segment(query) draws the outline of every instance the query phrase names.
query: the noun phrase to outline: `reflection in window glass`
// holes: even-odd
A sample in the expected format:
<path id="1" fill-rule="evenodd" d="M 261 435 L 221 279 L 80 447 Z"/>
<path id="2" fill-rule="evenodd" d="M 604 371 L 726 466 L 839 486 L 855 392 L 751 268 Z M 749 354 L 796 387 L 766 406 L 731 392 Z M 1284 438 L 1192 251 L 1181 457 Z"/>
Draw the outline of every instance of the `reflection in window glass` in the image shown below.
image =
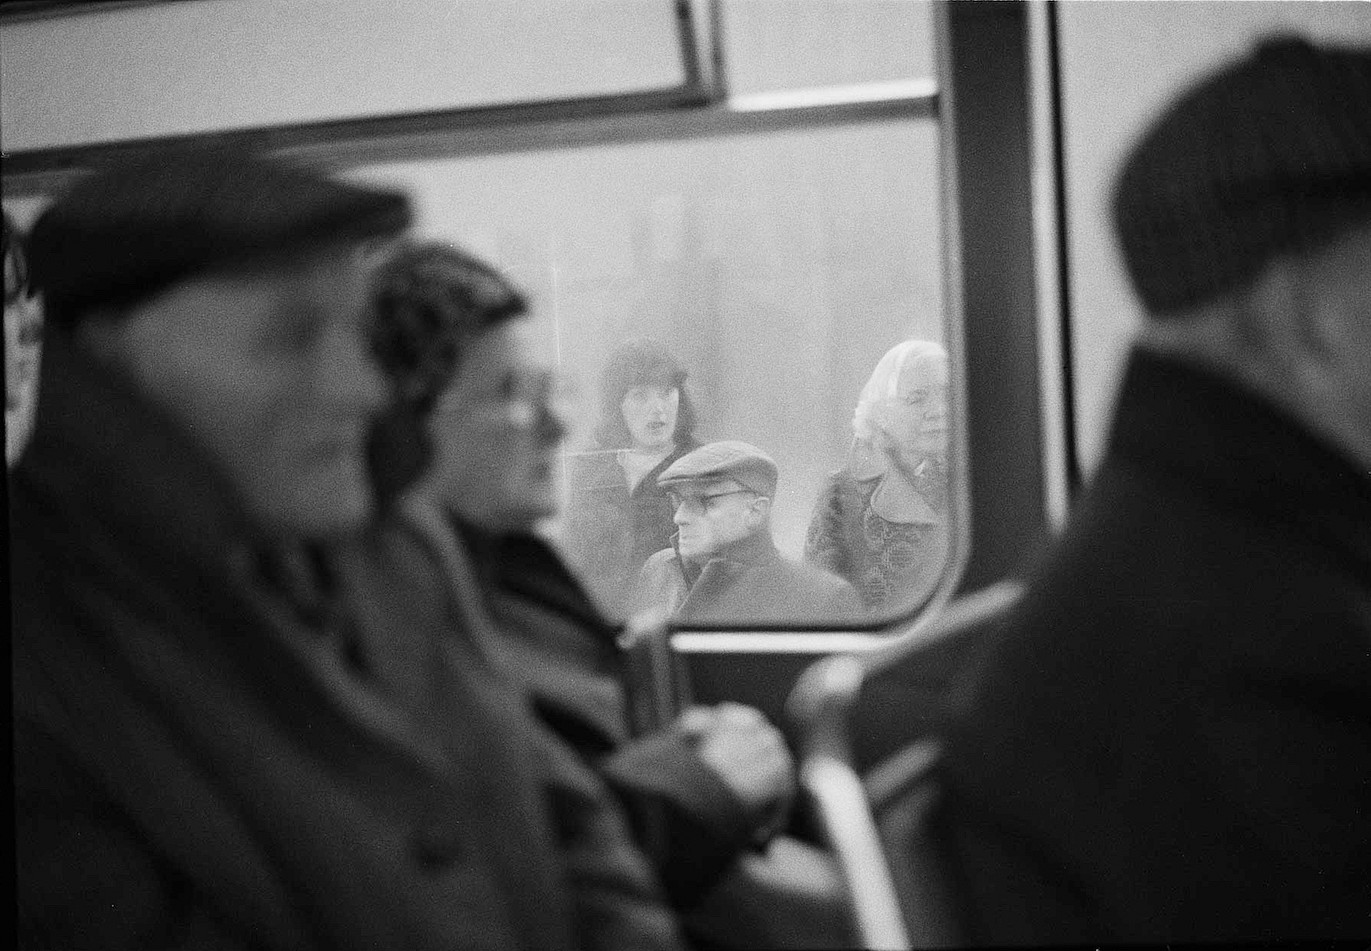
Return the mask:
<path id="1" fill-rule="evenodd" d="M 805 129 L 374 166 L 356 174 L 409 187 L 417 199 L 420 233 L 455 241 L 508 273 L 532 299 L 546 360 L 557 362 L 578 396 L 566 456 L 566 512 L 550 530 L 600 601 L 618 615 L 651 601 L 673 603 L 714 588 L 728 595 L 680 608 L 696 620 L 808 620 L 875 604 L 884 614 L 928 594 L 903 578 L 916 559 L 935 580 L 946 548 L 944 464 L 936 453 L 891 453 L 893 445 L 945 437 L 946 366 L 927 353 L 887 355 L 902 340 L 943 340 L 936 124 L 924 120 L 888 120 Z M 707 570 L 711 550 L 753 567 L 766 559 L 773 538 L 778 556 L 752 586 Z M 676 577 L 644 571 L 674 555 L 673 540 L 690 551 Z M 839 469 L 852 478 L 835 488 Z"/>

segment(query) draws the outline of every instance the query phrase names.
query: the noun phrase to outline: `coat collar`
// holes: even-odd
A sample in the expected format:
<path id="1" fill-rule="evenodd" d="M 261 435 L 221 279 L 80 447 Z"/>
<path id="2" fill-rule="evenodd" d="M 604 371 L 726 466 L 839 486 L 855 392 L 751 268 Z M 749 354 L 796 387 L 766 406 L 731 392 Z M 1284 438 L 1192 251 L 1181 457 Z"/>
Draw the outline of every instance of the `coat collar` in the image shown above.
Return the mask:
<path id="1" fill-rule="evenodd" d="M 1358 468 L 1347 456 L 1324 441 L 1270 402 L 1208 370 L 1139 348 L 1132 354 L 1125 375 L 1110 441 L 1110 461 L 1199 491 L 1223 506 L 1239 507 L 1262 519 L 1283 522 L 1359 559 L 1365 571 L 1371 571 L 1371 474 Z"/>
<path id="2" fill-rule="evenodd" d="M 187 440 L 167 416 L 138 395 L 125 377 L 82 352 L 59 333 L 45 344 L 38 421 L 32 443 L 14 476 L 25 494 L 59 500 L 73 525 L 99 524 L 142 552 L 175 564 L 191 564 L 221 572 L 259 541 L 241 505 L 204 455 Z"/>
<path id="3" fill-rule="evenodd" d="M 139 397 L 129 382 L 57 335 L 44 354 L 39 429 L 16 474 L 15 506 L 25 530 L 46 548 L 73 552 L 75 571 L 98 574 L 79 583 L 117 588 L 122 595 L 189 612 L 164 628 L 112 625 L 108 634 L 146 679 L 176 693 L 180 688 L 159 673 L 174 656 L 196 671 L 237 671 L 267 703 L 309 707 L 300 698 L 311 690 L 349 720 L 405 750 L 431 771 L 446 768 L 444 759 L 414 733 L 404 715 L 367 686 L 349 664 L 347 648 L 355 619 L 343 604 L 339 571 L 352 565 L 335 550 L 269 539 L 257 532 L 231 492 L 207 460 L 165 415 Z M 349 548 L 368 544 L 360 538 L 349 541 Z"/>
<path id="4" fill-rule="evenodd" d="M 776 563 L 782 559 L 767 528 L 758 531 L 723 548 L 711 555 L 704 564 L 700 565 L 683 558 L 680 553 L 677 533 L 672 535 L 672 546 L 688 586 L 692 587 L 706 568 L 736 567 L 757 567 Z"/>
<path id="5" fill-rule="evenodd" d="M 474 568 L 487 589 L 497 589 L 518 598 L 542 605 L 604 634 L 610 641 L 621 626 L 610 623 L 596 607 L 582 584 L 572 573 L 550 543 L 532 532 L 492 533 L 450 513 L 449 519 L 470 553 Z"/>

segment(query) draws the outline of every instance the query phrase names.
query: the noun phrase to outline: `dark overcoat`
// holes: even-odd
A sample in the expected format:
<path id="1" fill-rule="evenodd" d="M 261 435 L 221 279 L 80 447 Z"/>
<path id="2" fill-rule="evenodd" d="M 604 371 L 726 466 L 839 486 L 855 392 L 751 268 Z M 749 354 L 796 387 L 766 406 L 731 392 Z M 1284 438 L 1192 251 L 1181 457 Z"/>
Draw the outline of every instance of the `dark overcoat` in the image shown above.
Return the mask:
<path id="1" fill-rule="evenodd" d="M 548 542 L 532 534 L 492 535 L 460 522 L 459 531 L 471 556 L 492 616 L 502 635 L 495 649 L 527 692 L 541 719 L 591 764 L 623 802 L 673 904 L 684 909 L 695 903 L 754 841 L 755 831 L 767 817 L 753 814 L 697 754 L 692 737 L 670 728 L 642 737 L 631 736 L 626 705 L 624 660 L 616 639 L 622 628 L 606 620 Z"/>
<path id="2" fill-rule="evenodd" d="M 1127 371 L 1108 454 L 1061 541 L 994 642 L 966 700 L 968 712 L 948 731 L 941 777 L 944 798 L 931 826 L 954 872 L 967 939 L 996 945 L 1353 938 L 1371 937 L 1371 475 L 1303 430 L 1274 407 L 1201 370 L 1139 351 Z"/>
<path id="3" fill-rule="evenodd" d="M 453 624 L 415 611 L 441 601 L 408 589 L 426 577 L 429 556 L 368 538 L 334 553 L 327 573 L 337 581 L 320 602 L 296 595 L 208 465 L 118 379 L 55 340 L 46 354 L 38 433 L 11 491 L 17 911 L 22 946 L 65 948 L 490 949 L 676 946 L 675 930 L 602 787 L 545 734 L 463 638 L 424 636 Z M 405 697 L 383 688 L 377 659 L 393 645 L 405 645 L 421 682 Z"/>
<path id="4" fill-rule="evenodd" d="M 771 538 L 769 527 L 713 553 L 701 567 L 683 559 L 674 546 L 652 555 L 639 574 L 637 606 L 645 610 L 668 610 L 681 620 L 717 624 L 849 619 L 863 611 L 862 601 L 851 584 L 825 570 L 782 557 Z"/>

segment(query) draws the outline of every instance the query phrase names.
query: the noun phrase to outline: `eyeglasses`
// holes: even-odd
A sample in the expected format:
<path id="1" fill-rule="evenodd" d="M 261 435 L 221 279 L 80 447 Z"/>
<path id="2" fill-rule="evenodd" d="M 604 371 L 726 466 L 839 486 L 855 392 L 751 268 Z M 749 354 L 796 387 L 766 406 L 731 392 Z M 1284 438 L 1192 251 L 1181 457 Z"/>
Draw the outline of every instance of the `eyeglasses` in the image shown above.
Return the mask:
<path id="1" fill-rule="evenodd" d="M 742 493 L 757 494 L 753 490 L 744 488 L 743 489 L 733 490 L 703 495 L 683 495 L 673 492 L 667 492 L 667 498 L 674 511 L 684 511 L 688 514 L 695 512 L 702 514 L 711 508 L 711 503 L 717 499 Z"/>
<path id="2" fill-rule="evenodd" d="M 895 397 L 893 401 L 908 406 L 923 405 L 941 396 L 940 392 L 927 388 L 917 388 L 908 392 Z"/>

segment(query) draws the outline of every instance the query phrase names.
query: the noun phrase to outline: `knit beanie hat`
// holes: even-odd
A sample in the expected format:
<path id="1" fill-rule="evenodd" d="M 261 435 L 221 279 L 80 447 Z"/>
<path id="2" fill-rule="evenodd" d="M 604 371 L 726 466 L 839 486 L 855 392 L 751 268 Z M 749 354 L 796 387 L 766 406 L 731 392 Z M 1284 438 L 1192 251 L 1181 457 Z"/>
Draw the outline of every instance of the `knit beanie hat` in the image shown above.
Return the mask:
<path id="1" fill-rule="evenodd" d="M 1263 41 L 1252 54 L 1227 66 L 1184 93 L 1145 133 L 1122 166 L 1113 198 L 1114 221 L 1134 288 L 1149 312 L 1160 319 L 1203 303 L 1254 278 L 1279 254 L 1310 249 L 1371 218 L 1371 50 L 1322 48 L 1293 37 Z"/>

